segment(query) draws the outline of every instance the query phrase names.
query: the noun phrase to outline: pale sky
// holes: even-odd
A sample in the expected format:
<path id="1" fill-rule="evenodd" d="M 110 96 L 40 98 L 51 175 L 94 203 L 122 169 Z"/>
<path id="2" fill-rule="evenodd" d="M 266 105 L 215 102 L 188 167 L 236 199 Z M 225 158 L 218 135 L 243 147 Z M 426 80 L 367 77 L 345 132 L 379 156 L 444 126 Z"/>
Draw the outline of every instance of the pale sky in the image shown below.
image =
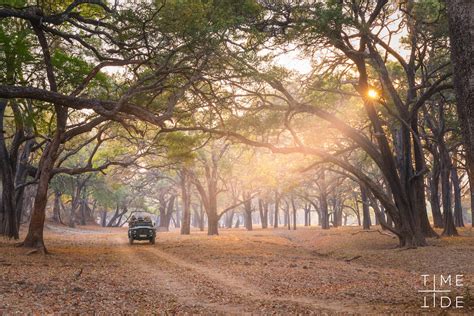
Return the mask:
<path id="1" fill-rule="evenodd" d="M 310 73 L 312 69 L 311 62 L 309 58 L 302 58 L 298 51 L 293 50 L 289 52 L 278 56 L 277 56 L 275 60 L 276 64 L 291 70 L 299 73 L 305 75 Z"/>

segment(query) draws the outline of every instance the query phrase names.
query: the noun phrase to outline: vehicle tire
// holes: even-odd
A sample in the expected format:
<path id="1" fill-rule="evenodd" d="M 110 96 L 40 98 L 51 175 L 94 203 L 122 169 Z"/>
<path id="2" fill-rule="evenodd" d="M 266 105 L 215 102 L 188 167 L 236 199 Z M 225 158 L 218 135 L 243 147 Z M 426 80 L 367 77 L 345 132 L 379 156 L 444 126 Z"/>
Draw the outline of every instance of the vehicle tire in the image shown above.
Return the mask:
<path id="1" fill-rule="evenodd" d="M 129 238 L 129 244 L 132 245 L 134 241 L 134 239 L 133 238 Z"/>
<path id="2" fill-rule="evenodd" d="M 155 244 L 155 237 L 152 237 L 150 240 L 151 245 L 152 244 Z"/>

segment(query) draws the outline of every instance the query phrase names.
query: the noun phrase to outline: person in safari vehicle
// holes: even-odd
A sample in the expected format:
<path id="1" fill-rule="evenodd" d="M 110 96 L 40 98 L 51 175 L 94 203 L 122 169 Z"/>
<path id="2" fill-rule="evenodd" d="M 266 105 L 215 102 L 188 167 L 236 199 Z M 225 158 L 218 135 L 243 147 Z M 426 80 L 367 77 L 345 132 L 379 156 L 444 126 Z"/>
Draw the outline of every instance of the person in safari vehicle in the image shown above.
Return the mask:
<path id="1" fill-rule="evenodd" d="M 156 232 L 151 218 L 147 216 L 143 218 L 141 217 L 135 218 L 135 216 L 132 216 L 129 222 L 129 226 L 128 233 L 129 243 L 132 244 L 136 240 L 149 240 L 151 244 L 155 244 Z"/>

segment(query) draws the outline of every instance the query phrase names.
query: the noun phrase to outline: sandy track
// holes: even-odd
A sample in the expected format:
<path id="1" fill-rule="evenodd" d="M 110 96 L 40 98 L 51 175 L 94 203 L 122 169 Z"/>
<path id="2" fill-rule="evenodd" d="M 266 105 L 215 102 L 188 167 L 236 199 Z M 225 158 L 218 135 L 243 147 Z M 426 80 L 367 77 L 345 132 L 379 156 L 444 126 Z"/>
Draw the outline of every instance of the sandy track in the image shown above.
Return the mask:
<path id="1" fill-rule="evenodd" d="M 210 282 L 200 281 L 199 289 L 192 280 L 197 277 L 194 273 L 194 269 L 179 263 L 168 255 L 153 246 L 146 244 L 125 245 L 126 240 L 122 238 L 116 237 L 115 241 L 117 247 L 123 248 L 123 264 L 131 266 L 138 270 L 135 272 L 153 280 L 154 291 L 165 292 L 172 295 L 174 299 L 182 305 L 200 309 L 209 313 L 238 313 L 243 311 L 243 306 L 238 304 L 223 304 L 216 299 L 217 288 Z"/>
<path id="2" fill-rule="evenodd" d="M 408 251 L 393 250 L 393 239 L 377 234 L 354 234 L 354 229 L 322 231 L 318 229 L 301 229 L 295 232 L 284 230 L 258 230 L 251 232 L 240 230 L 223 230 L 220 236 L 210 237 L 195 231 L 189 236 L 182 236 L 177 232 L 159 233 L 156 245 L 145 243 L 128 244 L 126 229 L 103 229 L 95 227 L 68 229 L 61 227 L 49 227 L 46 233 L 47 245 L 52 254 L 46 257 L 38 255 L 27 256 L 25 250 L 12 247 L 13 241 L 0 241 L 0 311 L 45 314 L 60 312 L 72 314 L 82 313 L 131 314 L 262 314 L 363 314 L 414 313 L 420 312 L 417 290 L 420 273 L 459 272 L 466 274 L 465 283 L 470 287 L 474 270 L 472 265 L 474 245 L 471 235 L 452 239 L 432 240 L 432 246 Z M 80 268 L 84 270 L 80 277 L 74 277 Z M 472 308 L 460 312 L 471 313 Z M 346 261 L 357 256 L 356 260 Z"/>
<path id="3" fill-rule="evenodd" d="M 146 244 L 137 244 L 130 246 L 125 246 L 126 264 L 132 264 L 144 274 L 148 274 L 155 279 L 157 290 L 173 293 L 178 301 L 185 305 L 203 307 L 210 312 L 216 312 L 224 314 L 258 313 L 260 307 L 264 306 L 275 307 L 275 312 L 281 313 L 298 311 L 298 313 L 351 313 L 358 312 L 363 313 L 365 309 L 358 305 L 325 300 L 319 301 L 313 297 L 273 296 L 264 293 L 255 282 L 250 283 L 246 280 L 224 272 L 216 267 L 212 268 L 179 258 L 163 250 L 158 246 L 150 246 Z M 115 241 L 118 247 L 123 247 L 127 240 L 117 237 Z"/>

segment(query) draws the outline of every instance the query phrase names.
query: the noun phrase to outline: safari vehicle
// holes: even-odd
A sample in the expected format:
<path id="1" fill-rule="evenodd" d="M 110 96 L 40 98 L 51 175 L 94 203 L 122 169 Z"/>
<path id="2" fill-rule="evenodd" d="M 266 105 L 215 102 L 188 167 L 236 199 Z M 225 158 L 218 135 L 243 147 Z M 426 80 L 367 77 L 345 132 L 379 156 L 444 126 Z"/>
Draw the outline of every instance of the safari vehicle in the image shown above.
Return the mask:
<path id="1" fill-rule="evenodd" d="M 129 244 L 133 244 L 134 240 L 148 240 L 151 244 L 155 244 L 156 233 L 156 229 L 154 227 L 153 223 L 150 218 L 146 217 L 144 218 L 140 217 L 138 218 L 132 217 L 129 223 L 128 236 L 129 240 Z"/>

